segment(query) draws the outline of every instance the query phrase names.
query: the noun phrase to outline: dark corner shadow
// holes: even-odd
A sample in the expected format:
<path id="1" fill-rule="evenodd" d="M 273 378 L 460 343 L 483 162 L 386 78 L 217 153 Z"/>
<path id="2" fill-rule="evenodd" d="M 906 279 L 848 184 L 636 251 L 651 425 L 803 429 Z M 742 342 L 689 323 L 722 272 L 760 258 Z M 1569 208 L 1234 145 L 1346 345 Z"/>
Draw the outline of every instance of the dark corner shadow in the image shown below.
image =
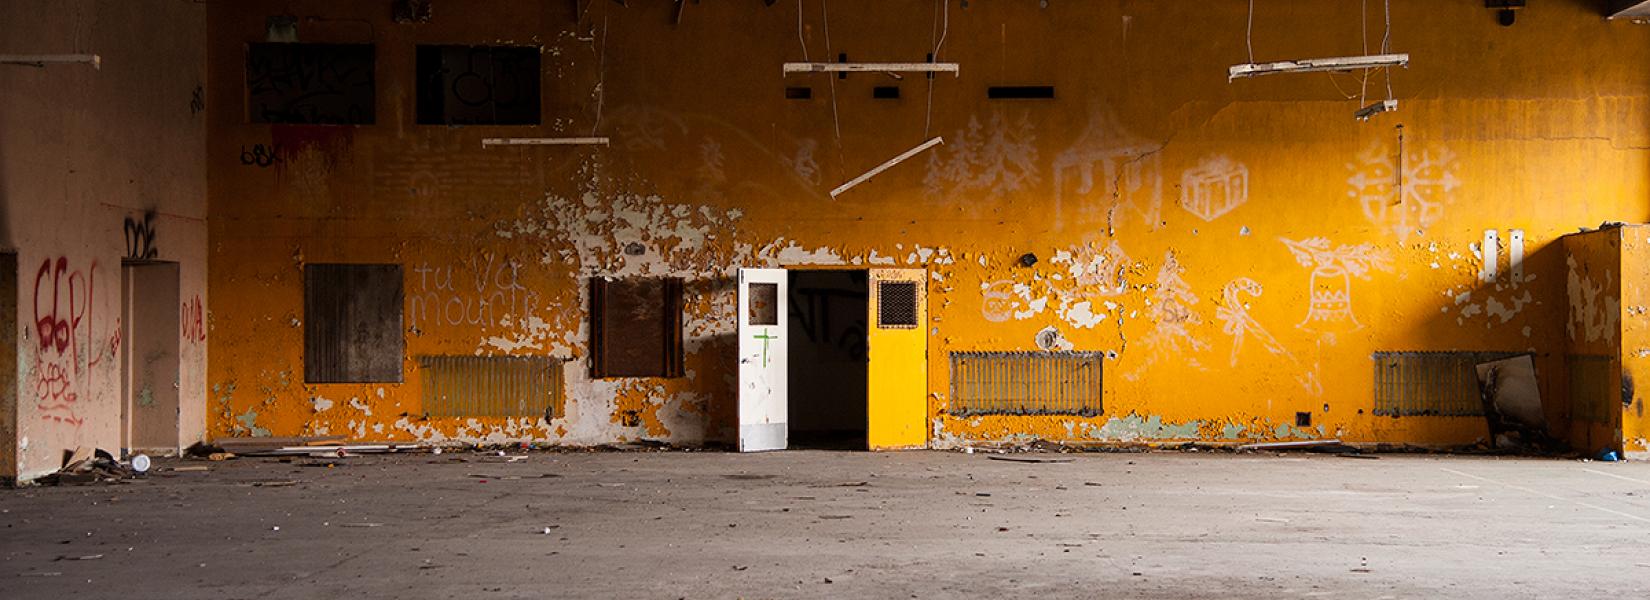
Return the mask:
<path id="1" fill-rule="evenodd" d="M 1489 283 L 1477 278 L 1472 288 L 1456 288 L 1454 298 L 1438 298 L 1445 310 L 1430 310 L 1427 317 L 1417 322 L 1407 338 L 1416 340 L 1416 350 L 1481 353 L 1484 361 L 1503 354 L 1532 354 L 1549 437 L 1564 442 L 1570 421 L 1565 361 L 1567 332 L 1568 304 L 1565 255 L 1561 238 L 1555 238 L 1535 248 L 1524 257 L 1522 281 L 1515 282 L 1505 256 L 1501 259 L 1495 280 Z M 1485 421 L 1486 435 L 1490 425 Z"/>

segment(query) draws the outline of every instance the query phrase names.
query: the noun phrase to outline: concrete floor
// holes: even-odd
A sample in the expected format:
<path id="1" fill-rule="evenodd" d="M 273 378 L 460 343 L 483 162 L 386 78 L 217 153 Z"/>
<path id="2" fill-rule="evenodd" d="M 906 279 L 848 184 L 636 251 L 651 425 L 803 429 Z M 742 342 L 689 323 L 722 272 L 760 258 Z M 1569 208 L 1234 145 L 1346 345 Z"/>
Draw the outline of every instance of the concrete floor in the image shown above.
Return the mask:
<path id="1" fill-rule="evenodd" d="M 221 463 L 163 461 L 159 466 L 210 465 L 211 472 L 159 473 L 135 484 L 0 490 L 0 595 L 9 598 L 723 598 L 854 597 L 1425 598 L 1646 597 L 1650 578 L 1650 464 L 1391 455 L 1370 461 L 1323 455 L 1288 456 L 1187 453 L 1065 455 L 1071 464 L 1021 464 L 954 452 L 864 453 L 801 451 L 752 455 L 713 453 L 534 453 L 520 463 L 471 453 L 350 458 L 330 469 L 251 458 Z"/>

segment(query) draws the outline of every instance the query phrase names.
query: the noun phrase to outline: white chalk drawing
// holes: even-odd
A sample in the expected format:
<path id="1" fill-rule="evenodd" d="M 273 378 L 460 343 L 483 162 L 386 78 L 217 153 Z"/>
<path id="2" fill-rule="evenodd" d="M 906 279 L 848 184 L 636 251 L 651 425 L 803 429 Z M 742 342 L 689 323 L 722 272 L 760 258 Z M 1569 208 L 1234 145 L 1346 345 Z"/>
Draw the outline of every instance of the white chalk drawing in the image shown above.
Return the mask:
<path id="1" fill-rule="evenodd" d="M 998 198 L 1028 189 L 1040 182 L 1035 128 L 1024 113 L 1011 122 L 1001 110 L 992 113 L 988 125 L 982 125 L 977 117 L 971 117 L 967 127 L 946 138 L 946 143 L 930 152 L 924 184 L 927 195 L 932 198 L 949 199 L 964 195 Z"/>
<path id="2" fill-rule="evenodd" d="M 792 157 L 785 160 L 799 179 L 817 185 L 821 179 L 820 169 L 815 157 L 815 153 L 818 148 L 818 142 L 812 139 L 803 139 L 798 144 L 798 148 Z"/>
<path id="3" fill-rule="evenodd" d="M 1297 381 L 1312 395 L 1321 395 L 1322 387 L 1318 379 L 1317 365 L 1306 367 L 1293 353 L 1252 316 L 1248 312 L 1247 298 L 1258 298 L 1263 292 L 1262 284 L 1248 277 L 1239 277 L 1223 285 L 1221 298 L 1216 309 L 1216 317 L 1222 324 L 1223 332 L 1233 337 L 1229 361 L 1230 366 L 1236 367 L 1246 339 L 1253 338 L 1267 353 L 1286 358 L 1300 374 L 1296 376 Z"/>
<path id="4" fill-rule="evenodd" d="M 1206 350 L 1208 345 L 1192 336 L 1187 326 L 1201 324 L 1202 320 L 1192 308 L 1199 300 L 1182 276 L 1184 270 L 1172 251 L 1166 253 L 1163 263 L 1157 273 L 1148 313 L 1155 326 L 1143 339 L 1146 359 L 1124 378 L 1134 382 L 1148 369 L 1161 360 L 1174 358 L 1193 368 L 1202 368 L 1194 353 Z"/>
<path id="5" fill-rule="evenodd" d="M 1109 110 L 1098 108 L 1091 112 L 1090 122 L 1069 148 L 1057 156 L 1053 164 L 1056 219 L 1062 217 L 1068 200 L 1081 203 L 1080 213 L 1090 213 L 1105 205 L 1113 212 L 1119 207 L 1128 207 L 1143 218 L 1149 230 L 1155 230 L 1162 222 L 1162 192 L 1161 161 L 1158 154 L 1163 145 L 1142 141 L 1128 133 Z M 1108 198 L 1106 203 L 1086 202 L 1097 198 Z M 1098 176 L 1102 185 L 1097 188 L 1095 181 Z"/>
<path id="6" fill-rule="evenodd" d="M 1014 282 L 1010 280 L 1001 280 L 982 284 L 982 317 L 991 322 L 1005 322 L 1013 318 L 1014 314 L 1019 308 L 1021 303 L 1014 293 Z"/>
<path id="7" fill-rule="evenodd" d="M 1297 327 L 1307 330 L 1327 334 L 1343 333 L 1362 329 L 1363 325 L 1358 322 L 1352 304 L 1352 277 L 1368 280 L 1371 270 L 1391 270 L 1391 259 L 1386 251 L 1372 244 L 1335 245 L 1326 238 L 1317 237 L 1299 241 L 1280 238 L 1301 265 L 1312 268 L 1309 281 L 1309 305 L 1306 317 Z"/>
<path id="8" fill-rule="evenodd" d="M 1590 343 L 1601 340 L 1614 343 L 1620 316 L 1620 305 L 1617 295 L 1610 293 L 1615 284 L 1612 271 L 1605 269 L 1603 273 L 1605 279 L 1601 282 L 1582 272 L 1576 257 L 1567 255 L 1567 292 L 1569 300 L 1569 317 L 1566 323 L 1568 339 Z"/>
<path id="9" fill-rule="evenodd" d="M 1121 295 L 1128 290 L 1128 284 L 1125 278 L 1125 273 L 1132 261 L 1116 240 L 1111 240 L 1103 250 L 1096 251 L 1092 243 L 1079 246 L 1069 252 L 1058 252 L 1050 261 L 1055 264 L 1066 264 L 1072 280 L 1083 288 L 1080 292 L 1091 292 L 1096 295 L 1109 297 Z"/>
<path id="10" fill-rule="evenodd" d="M 1398 158 L 1388 145 L 1377 143 L 1357 155 L 1356 162 L 1347 165 L 1352 174 L 1348 180 L 1350 197 L 1358 201 L 1367 219 L 1373 224 L 1387 228 L 1403 240 L 1437 222 L 1443 215 L 1444 207 L 1453 201 L 1454 192 L 1462 185 L 1458 178 L 1454 153 L 1441 145 L 1424 149 L 1415 156 L 1404 156 L 1401 175 L 1398 166 Z"/>
<path id="11" fill-rule="evenodd" d="M 1182 174 L 1180 207 L 1207 222 L 1214 220 L 1247 202 L 1249 193 L 1249 173 L 1246 166 L 1225 156 L 1212 156 L 1204 159 L 1195 167 Z"/>
<path id="12" fill-rule="evenodd" d="M 715 195 L 716 190 L 728 181 L 724 168 L 725 158 L 721 144 L 713 138 L 705 137 L 699 146 L 700 165 L 694 174 L 699 186 L 695 192 L 699 195 Z"/>
<path id="13" fill-rule="evenodd" d="M 1268 353 L 1279 354 L 1286 352 L 1286 348 L 1262 326 L 1248 314 L 1247 306 L 1243 296 L 1258 297 L 1264 292 L 1262 285 L 1249 277 L 1239 277 L 1226 284 L 1223 288 L 1220 302 L 1216 309 L 1216 318 L 1222 322 L 1224 332 L 1233 337 L 1232 348 L 1230 355 L 1230 366 L 1237 366 L 1240 352 L 1247 337 L 1254 337 Z"/>

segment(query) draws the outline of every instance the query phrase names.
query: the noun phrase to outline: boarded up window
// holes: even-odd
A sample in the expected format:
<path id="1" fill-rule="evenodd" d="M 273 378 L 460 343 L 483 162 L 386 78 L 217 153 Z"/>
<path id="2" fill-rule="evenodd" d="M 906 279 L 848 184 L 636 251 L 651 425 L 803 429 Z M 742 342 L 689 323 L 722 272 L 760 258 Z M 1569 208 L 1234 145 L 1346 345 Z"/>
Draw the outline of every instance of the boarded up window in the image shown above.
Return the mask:
<path id="1" fill-rule="evenodd" d="M 375 119 L 375 95 L 374 46 L 362 44 L 255 43 L 248 45 L 246 63 L 248 117 L 254 123 L 331 124 L 372 124 Z"/>
<path id="2" fill-rule="evenodd" d="M 879 281 L 877 285 L 878 327 L 886 329 L 907 329 L 917 327 L 917 308 L 918 296 L 917 283 L 910 281 Z"/>
<path id="3" fill-rule="evenodd" d="M 635 278 L 617 279 L 593 278 L 591 282 L 592 302 L 592 376 L 597 377 L 678 377 L 683 375 L 682 279 L 676 278 Z"/>
<path id="4" fill-rule="evenodd" d="M 334 383 L 401 382 L 403 378 L 403 278 L 401 266 L 392 264 L 311 264 L 305 266 L 305 380 L 309 383 Z"/>
<path id="5" fill-rule="evenodd" d="M 1103 352 L 952 352 L 950 356 L 952 397 L 948 413 L 959 416 L 986 414 L 1095 416 L 1102 413 Z"/>
<path id="6" fill-rule="evenodd" d="M 417 47 L 417 121 L 421 124 L 471 125 L 476 124 L 530 125 L 540 123 L 540 49 L 536 47 L 490 46 L 441 46 L 425 45 Z"/>

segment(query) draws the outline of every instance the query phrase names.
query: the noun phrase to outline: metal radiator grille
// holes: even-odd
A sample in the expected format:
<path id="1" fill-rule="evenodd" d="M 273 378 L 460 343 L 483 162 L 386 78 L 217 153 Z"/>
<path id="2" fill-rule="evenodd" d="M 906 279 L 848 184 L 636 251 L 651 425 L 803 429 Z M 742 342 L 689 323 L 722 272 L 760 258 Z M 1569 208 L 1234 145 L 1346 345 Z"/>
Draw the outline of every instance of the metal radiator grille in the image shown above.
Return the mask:
<path id="1" fill-rule="evenodd" d="M 1385 416 L 1480 416 L 1484 415 L 1475 364 L 1520 355 L 1516 352 L 1411 352 L 1378 352 L 1373 355 L 1374 381 L 1374 414 Z"/>
<path id="2" fill-rule="evenodd" d="M 1615 357 L 1600 355 L 1565 355 L 1569 396 L 1572 408 L 1571 415 L 1574 420 L 1603 424 L 1613 423 L 1611 412 L 1617 397 L 1618 388 L 1613 384 Z"/>
<path id="3" fill-rule="evenodd" d="M 1035 414 L 1095 416 L 1102 413 L 1103 352 L 952 352 L 951 357 L 951 393 L 950 414 L 963 416 L 978 414 Z"/>
<path id="4" fill-rule="evenodd" d="M 469 356 L 419 356 L 423 388 L 423 411 L 429 416 L 540 416 L 551 418 L 563 395 L 563 360 L 546 357 L 509 356 L 497 357 Z"/>

